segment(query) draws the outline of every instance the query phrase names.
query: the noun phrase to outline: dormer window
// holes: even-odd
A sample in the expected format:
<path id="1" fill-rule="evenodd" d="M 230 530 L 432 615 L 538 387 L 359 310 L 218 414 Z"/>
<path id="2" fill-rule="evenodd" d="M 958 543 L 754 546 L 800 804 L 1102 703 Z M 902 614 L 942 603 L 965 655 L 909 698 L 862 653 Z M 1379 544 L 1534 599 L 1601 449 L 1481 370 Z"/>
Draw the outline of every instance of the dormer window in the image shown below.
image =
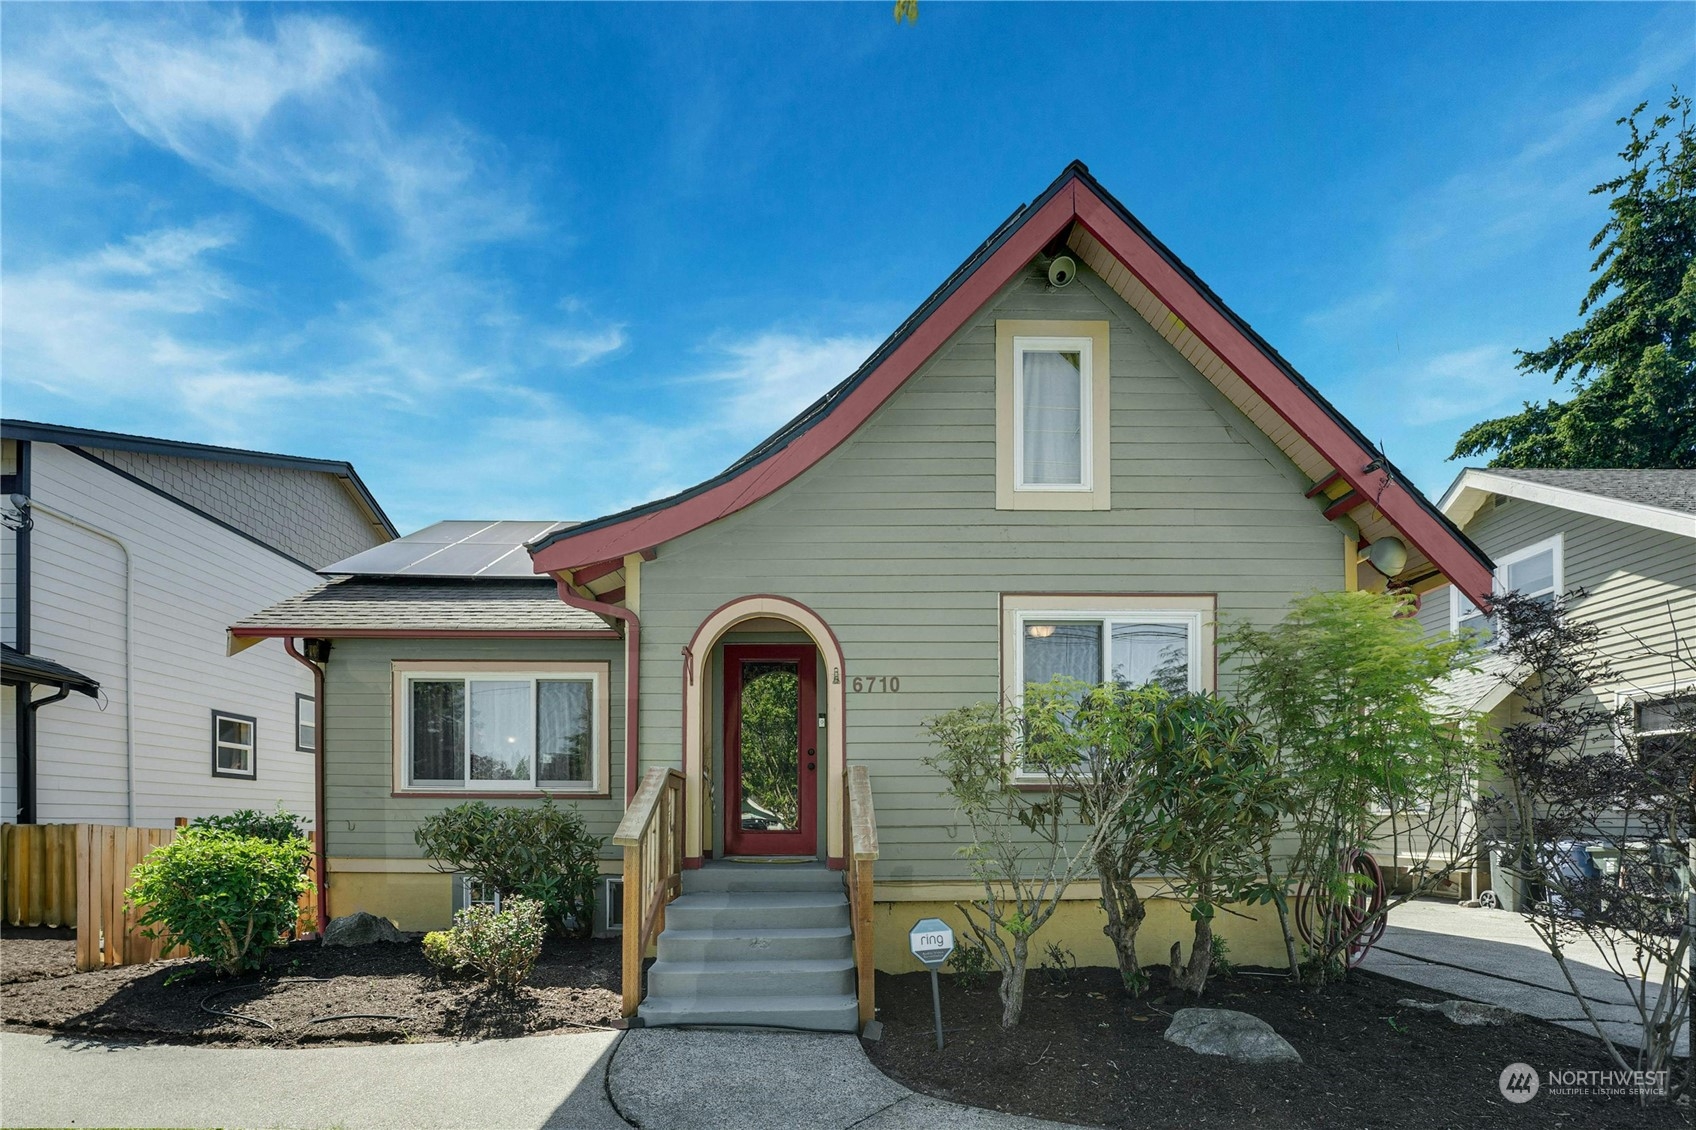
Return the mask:
<path id="1" fill-rule="evenodd" d="M 997 508 L 1002 509 L 1042 509 L 1085 510 L 1110 508 L 1110 408 L 1107 322 L 1071 321 L 997 321 Z"/>

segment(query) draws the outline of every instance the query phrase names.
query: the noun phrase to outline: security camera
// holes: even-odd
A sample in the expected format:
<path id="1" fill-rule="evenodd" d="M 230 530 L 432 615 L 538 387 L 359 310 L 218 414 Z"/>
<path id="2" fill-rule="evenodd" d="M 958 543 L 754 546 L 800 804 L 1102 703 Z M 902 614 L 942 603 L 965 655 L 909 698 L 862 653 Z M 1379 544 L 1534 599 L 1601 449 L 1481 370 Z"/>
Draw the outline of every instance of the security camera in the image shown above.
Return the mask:
<path id="1" fill-rule="evenodd" d="M 1050 285 L 1057 289 L 1066 287 L 1073 281 L 1077 273 L 1077 264 L 1071 256 L 1062 255 L 1054 258 L 1049 264 L 1047 270 L 1047 278 Z"/>

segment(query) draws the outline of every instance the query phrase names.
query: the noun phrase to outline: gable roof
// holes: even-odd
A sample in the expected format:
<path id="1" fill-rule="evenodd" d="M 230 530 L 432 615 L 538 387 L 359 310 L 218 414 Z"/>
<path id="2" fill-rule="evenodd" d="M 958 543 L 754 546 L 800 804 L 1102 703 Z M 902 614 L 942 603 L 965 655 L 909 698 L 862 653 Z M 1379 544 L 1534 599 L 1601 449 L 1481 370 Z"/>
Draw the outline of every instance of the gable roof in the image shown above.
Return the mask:
<path id="1" fill-rule="evenodd" d="M 382 528 L 390 538 L 399 536 L 397 530 L 349 462 L 309 458 L 36 422 L 8 418 L 0 422 L 0 436 L 6 439 L 49 443 L 72 447 L 89 447 L 146 454 L 261 466 L 327 474 L 337 478 L 374 523 Z"/>
<path id="2" fill-rule="evenodd" d="M 1696 538 L 1696 470 L 1626 469 L 1546 469 L 1466 468 L 1442 496 L 1440 507 L 1453 521 L 1465 526 L 1492 495 L 1500 495 Z"/>
<path id="3" fill-rule="evenodd" d="M 1315 493 L 1329 490 L 1327 516 L 1353 518 L 1367 541 L 1395 534 L 1410 547 L 1409 581 L 1427 585 L 1440 576 L 1483 601 L 1489 594 L 1492 563 L 1320 394 L 1098 183 L 1081 163 L 1073 162 L 1037 199 L 1014 212 L 855 372 L 721 474 L 676 495 L 548 534 L 530 545 L 536 571 L 564 575 L 642 552 L 729 515 L 776 491 L 822 459 L 867 420 L 941 345 L 1035 257 L 1060 238 L 1261 427 L 1316 484 Z"/>

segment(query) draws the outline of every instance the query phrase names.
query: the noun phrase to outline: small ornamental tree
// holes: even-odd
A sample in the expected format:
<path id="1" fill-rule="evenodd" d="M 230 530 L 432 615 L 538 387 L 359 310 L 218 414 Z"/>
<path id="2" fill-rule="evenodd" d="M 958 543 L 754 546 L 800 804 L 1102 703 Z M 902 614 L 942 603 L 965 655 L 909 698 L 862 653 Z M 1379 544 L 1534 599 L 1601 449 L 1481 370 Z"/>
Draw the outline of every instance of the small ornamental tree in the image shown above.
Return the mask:
<path id="1" fill-rule="evenodd" d="M 1022 710 L 983 702 L 928 719 L 924 725 L 940 749 L 922 762 L 945 778 L 946 789 L 971 838 L 959 851 L 984 889 L 982 898 L 957 905 L 974 936 L 1001 972 L 1002 1025 L 1010 1028 L 1020 1021 L 1032 937 L 1051 919 L 1070 884 L 1091 867 L 1099 846 L 1100 828 L 1079 824 L 1075 803 L 1061 786 L 1064 778 L 1058 767 L 1043 756 L 1074 758 L 1064 747 L 1024 742 L 1024 733 L 1051 734 L 1060 727 L 1057 717 L 1076 708 L 1063 691 L 1036 695 L 1031 687 Z M 1021 788 L 1015 772 L 1021 762 L 1049 787 L 1035 790 Z"/>
<path id="2" fill-rule="evenodd" d="M 562 808 L 545 796 L 540 806 L 496 806 L 480 801 L 456 805 L 423 820 L 413 835 L 422 852 L 442 873 L 463 873 L 499 892 L 503 897 L 522 896 L 539 902 L 549 928 L 560 935 L 586 937 L 592 931 L 600 850 L 605 840 L 590 833 L 576 807 Z"/>
<path id="3" fill-rule="evenodd" d="M 1128 803 L 1154 812 L 1153 861 L 1188 910 L 1194 926 L 1189 961 L 1182 962 L 1180 942 L 1173 942 L 1169 976 L 1173 987 L 1202 995 L 1216 954 L 1213 924 L 1218 913 L 1233 902 L 1271 902 L 1261 864 L 1261 845 L 1276 832 L 1294 794 L 1293 782 L 1282 774 L 1271 748 L 1237 706 L 1204 692 L 1175 695 L 1154 691 L 1159 696 L 1151 740 L 1145 745 L 1142 786 Z"/>
<path id="4" fill-rule="evenodd" d="M 1474 640 L 1426 637 L 1407 597 L 1363 592 L 1321 592 L 1299 599 L 1283 622 L 1267 628 L 1241 622 L 1221 634 L 1222 655 L 1236 664 L 1236 700 L 1272 746 L 1279 773 L 1290 781 L 1291 849 L 1277 852 L 1269 835 L 1260 848 L 1270 897 L 1277 907 L 1293 974 L 1299 976 L 1291 925 L 1290 898 L 1299 897 L 1320 917 L 1317 964 L 1323 980 L 1395 905 L 1445 884 L 1477 857 L 1479 837 L 1471 799 L 1480 759 L 1474 718 L 1444 706 L 1440 688 L 1446 678 L 1475 667 L 1480 650 Z M 1330 910 L 1348 905 L 1362 893 L 1349 853 L 1359 849 L 1385 850 L 1405 872 L 1406 882 L 1369 914 L 1344 917 Z"/>
<path id="5" fill-rule="evenodd" d="M 1112 682 L 1093 686 L 1061 677 L 1046 686 L 1029 688 L 1027 700 L 1056 697 L 1058 709 L 1039 711 L 1038 724 L 1028 726 L 1027 745 L 1038 760 L 1077 803 L 1080 821 L 1100 827 L 1092 863 L 1100 881 L 1105 922 L 1102 929 L 1113 945 L 1122 983 L 1135 996 L 1149 986 L 1135 943 L 1147 911 L 1136 880 L 1152 860 L 1162 814 L 1156 806 L 1143 802 L 1153 787 L 1154 760 L 1147 753 L 1163 732 L 1160 721 L 1170 694 L 1156 686 L 1130 687 Z"/>
<path id="6" fill-rule="evenodd" d="M 305 868 L 312 852 L 309 842 L 296 836 L 276 841 L 191 826 L 179 832 L 173 841 L 155 849 L 134 869 L 125 898 L 143 910 L 140 920 L 145 936 L 162 939 L 168 948 L 180 946 L 211 962 L 220 976 L 258 969 L 266 952 L 281 943 L 298 918 L 298 898 L 310 887 Z"/>
<path id="7" fill-rule="evenodd" d="M 1696 652 L 1670 607 L 1670 645 L 1640 648 L 1640 656 L 1660 660 L 1648 720 L 1632 717 L 1635 701 L 1618 714 L 1597 693 L 1624 683 L 1602 650 L 1603 629 L 1568 615 L 1568 603 L 1584 595 L 1578 591 L 1551 602 L 1512 594 L 1498 598 L 1490 609 L 1498 625 L 1498 650 L 1517 673 L 1522 718 L 1503 727 L 1492 744 L 1502 783 L 1481 804 L 1503 843 L 1506 867 L 1528 892 L 1522 912 L 1563 973 L 1578 1005 L 1618 1069 L 1656 1074 L 1667 1086 L 1639 1091 L 1642 1102 L 1661 1101 L 1693 1088 L 1687 1059 L 1682 1080 L 1673 1078 L 1677 1040 L 1688 1031 L 1693 987 L 1691 964 L 1696 923 Z M 1616 1041 L 1574 978 L 1567 949 L 1581 937 L 1589 942 L 1630 1000 L 1642 1037 L 1636 1049 Z M 1596 855 L 1616 861 L 1617 871 L 1609 875 L 1593 863 Z"/>

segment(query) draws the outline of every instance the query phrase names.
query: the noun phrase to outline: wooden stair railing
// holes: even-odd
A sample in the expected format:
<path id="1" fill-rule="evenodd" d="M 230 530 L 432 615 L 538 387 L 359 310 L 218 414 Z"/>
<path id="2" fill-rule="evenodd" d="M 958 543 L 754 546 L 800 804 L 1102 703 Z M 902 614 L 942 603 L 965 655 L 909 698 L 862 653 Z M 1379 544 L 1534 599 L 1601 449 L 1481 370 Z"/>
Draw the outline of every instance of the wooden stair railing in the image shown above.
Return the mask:
<path id="1" fill-rule="evenodd" d="M 848 822 L 847 880 L 857 981 L 858 1015 L 861 1028 L 875 1018 L 875 941 L 873 915 L 873 873 L 879 850 L 876 820 L 868 769 L 863 765 L 851 765 L 846 770 L 844 812 Z"/>
<path id="2" fill-rule="evenodd" d="M 622 1016 L 634 1016 L 642 999 L 643 964 L 650 945 L 664 927 L 665 907 L 681 890 L 683 835 L 683 775 L 676 770 L 657 767 L 648 770 L 612 839 L 623 851 Z"/>

